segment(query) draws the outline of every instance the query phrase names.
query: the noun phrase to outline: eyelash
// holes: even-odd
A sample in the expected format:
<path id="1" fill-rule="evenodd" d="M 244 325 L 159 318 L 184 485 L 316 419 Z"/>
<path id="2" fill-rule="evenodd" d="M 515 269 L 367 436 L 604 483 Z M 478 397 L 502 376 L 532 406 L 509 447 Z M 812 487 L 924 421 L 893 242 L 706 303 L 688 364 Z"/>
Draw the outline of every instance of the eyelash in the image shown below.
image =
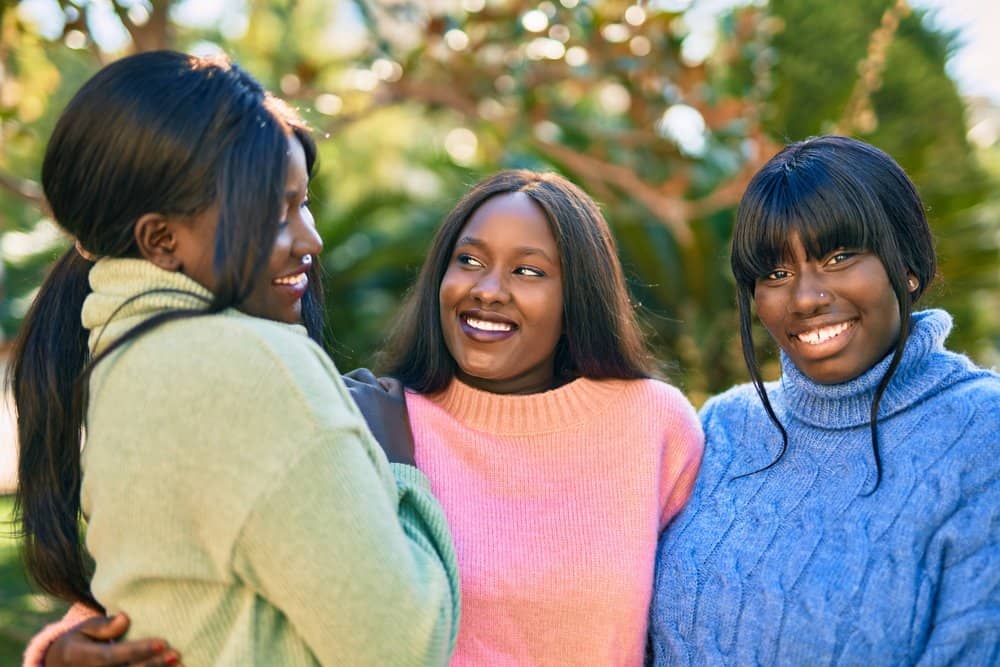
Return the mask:
<path id="1" fill-rule="evenodd" d="M 515 273 L 529 277 L 544 277 L 546 274 L 542 271 L 536 268 L 525 266 L 520 266 L 515 269 Z M 469 266 L 484 266 L 481 262 L 472 256 L 464 253 L 457 256 L 456 260 L 460 265 Z"/>
<path id="2" fill-rule="evenodd" d="M 831 256 L 830 261 L 834 261 L 835 264 L 840 264 L 840 263 L 849 259 L 857 254 L 856 252 L 847 250 L 841 250 L 836 252 Z M 844 258 L 839 260 L 838 258 Z"/>
<path id="3" fill-rule="evenodd" d="M 826 262 L 829 264 L 838 265 L 846 261 L 859 254 L 857 251 L 849 250 L 838 250 L 831 254 Z M 788 271 L 777 269 L 765 275 L 763 279 L 770 280 L 780 280 L 787 276 Z M 786 274 L 780 276 L 775 274 Z"/>

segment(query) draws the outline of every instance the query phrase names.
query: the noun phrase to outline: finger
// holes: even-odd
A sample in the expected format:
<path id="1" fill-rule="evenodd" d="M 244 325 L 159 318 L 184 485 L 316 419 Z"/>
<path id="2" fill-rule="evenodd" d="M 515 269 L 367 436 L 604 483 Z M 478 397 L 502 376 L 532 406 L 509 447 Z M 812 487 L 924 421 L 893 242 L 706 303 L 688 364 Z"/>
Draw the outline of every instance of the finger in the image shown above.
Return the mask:
<path id="1" fill-rule="evenodd" d="M 86 621 L 75 627 L 79 632 L 90 639 L 101 641 L 107 641 L 119 638 L 128 630 L 131 621 L 125 613 L 120 613 L 114 616 L 97 618 Z"/>
<path id="2" fill-rule="evenodd" d="M 384 377 L 378 377 L 377 380 L 378 384 L 390 395 L 397 398 L 402 398 L 404 395 L 404 388 L 401 382 L 395 378 L 386 376 Z"/>
<path id="3" fill-rule="evenodd" d="M 168 656 L 172 655 L 176 656 L 176 652 L 170 648 L 164 640 L 158 638 L 139 640 L 114 644 L 100 644 L 100 665 L 109 666 L 143 664 L 168 665 L 176 664 L 176 657 L 172 663 L 166 660 Z"/>
<path id="4" fill-rule="evenodd" d="M 171 649 L 159 655 L 143 661 L 135 661 L 128 663 L 130 667 L 184 667 L 180 661 L 180 654 L 175 650 Z"/>
<path id="5" fill-rule="evenodd" d="M 378 385 L 378 380 L 371 370 L 364 368 L 358 368 L 344 375 L 345 378 L 349 378 L 368 385 Z"/>

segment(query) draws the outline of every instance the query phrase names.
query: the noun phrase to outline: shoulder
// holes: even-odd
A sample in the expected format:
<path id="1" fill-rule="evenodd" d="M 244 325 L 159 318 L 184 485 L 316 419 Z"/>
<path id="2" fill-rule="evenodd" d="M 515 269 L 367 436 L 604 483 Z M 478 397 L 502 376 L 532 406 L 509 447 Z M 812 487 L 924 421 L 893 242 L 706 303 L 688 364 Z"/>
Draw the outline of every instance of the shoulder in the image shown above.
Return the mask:
<path id="1" fill-rule="evenodd" d="M 930 394 L 927 400 L 914 406 L 913 410 L 926 416 L 928 420 L 927 428 L 933 431 L 958 429 L 965 432 L 960 438 L 965 440 L 974 435 L 978 438 L 987 438 L 976 445 L 988 449 L 987 444 L 1000 445 L 1000 376 L 996 372 L 978 367 L 964 355 L 945 351 L 940 357 L 951 369 L 941 382 L 938 390 Z"/>
<path id="2" fill-rule="evenodd" d="M 680 389 L 662 380 L 649 378 L 632 380 L 604 380 L 598 381 L 614 389 L 617 400 L 627 402 L 639 407 L 686 412 L 694 410 L 693 406 Z"/>
<path id="3" fill-rule="evenodd" d="M 918 429 L 927 440 L 925 456 L 929 461 L 932 470 L 945 477 L 954 477 L 954 482 L 966 488 L 965 495 L 973 494 L 973 487 L 998 484 L 1000 478 L 1000 378 L 988 371 L 974 369 L 945 390 L 914 409 L 919 422 Z"/>
<path id="4" fill-rule="evenodd" d="M 753 384 L 746 383 L 744 384 L 736 385 L 725 391 L 708 399 L 699 412 L 700 417 L 704 425 L 737 417 L 744 418 L 748 410 L 762 409 L 759 397 Z"/>
<path id="5" fill-rule="evenodd" d="M 325 414 L 351 402 L 331 360 L 306 334 L 302 327 L 248 316 L 234 311 L 224 311 L 218 314 L 185 318 L 167 323 L 139 337 L 114 358 L 107 360 L 110 368 L 98 370 L 123 378 L 134 387 L 138 378 L 148 378 L 153 391 L 164 398 L 202 400 L 235 411 L 252 406 L 259 406 L 282 395 L 281 403 L 289 402 L 317 414 Z"/>
<path id="6" fill-rule="evenodd" d="M 676 387 L 664 381 L 653 379 L 622 381 L 625 386 L 621 394 L 621 400 L 632 405 L 633 409 L 652 416 L 658 421 L 665 432 L 689 442 L 700 450 L 704 440 L 698 414 L 689 399 Z"/>
<path id="7" fill-rule="evenodd" d="M 1000 376 L 995 371 L 977 367 L 963 357 L 961 358 L 967 362 L 967 367 L 963 373 L 959 374 L 954 383 L 949 387 L 949 391 L 957 400 L 966 401 L 971 401 L 975 404 L 990 408 L 1000 407 Z"/>
<path id="8" fill-rule="evenodd" d="M 216 314 L 190 317 L 166 323 L 139 337 L 123 351 L 121 362 L 125 364 L 146 366 L 158 375 L 158 366 L 165 367 L 177 381 L 194 381 L 210 378 L 213 384 L 235 381 L 246 383 L 248 379 L 267 374 L 280 383 L 285 373 L 275 375 L 275 370 L 280 368 L 292 371 L 309 369 L 308 359 L 315 363 L 316 356 L 312 343 L 298 327 L 247 316 L 230 311 Z"/>
<path id="9" fill-rule="evenodd" d="M 697 417 L 694 407 L 680 389 L 662 380 L 648 378 L 628 380 L 616 379 L 586 380 L 593 386 L 598 387 L 607 396 L 605 407 L 623 415 L 633 415 L 637 418 L 641 415 L 655 415 L 657 419 L 688 421 Z"/>

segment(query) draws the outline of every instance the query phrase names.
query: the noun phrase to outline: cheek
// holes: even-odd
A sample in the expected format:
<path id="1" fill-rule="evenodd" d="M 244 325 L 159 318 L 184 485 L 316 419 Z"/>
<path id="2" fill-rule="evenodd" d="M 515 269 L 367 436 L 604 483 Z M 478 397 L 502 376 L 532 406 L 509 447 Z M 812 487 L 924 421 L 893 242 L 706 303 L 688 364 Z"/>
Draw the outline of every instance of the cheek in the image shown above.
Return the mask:
<path id="1" fill-rule="evenodd" d="M 564 326 L 564 310 L 561 290 L 547 291 L 539 295 L 535 302 L 534 307 L 540 327 L 544 332 L 547 338 L 554 342 L 562 335 Z"/>
<path id="2" fill-rule="evenodd" d="M 439 303 L 439 309 L 443 315 L 446 311 L 454 306 L 458 299 L 459 286 L 452 272 L 448 271 L 444 276 L 441 282 L 438 295 Z"/>
<path id="3" fill-rule="evenodd" d="M 781 308 L 774 294 L 757 290 L 754 295 L 754 303 L 757 316 L 763 326 L 767 329 L 771 336 L 776 338 L 782 329 L 781 324 Z"/>

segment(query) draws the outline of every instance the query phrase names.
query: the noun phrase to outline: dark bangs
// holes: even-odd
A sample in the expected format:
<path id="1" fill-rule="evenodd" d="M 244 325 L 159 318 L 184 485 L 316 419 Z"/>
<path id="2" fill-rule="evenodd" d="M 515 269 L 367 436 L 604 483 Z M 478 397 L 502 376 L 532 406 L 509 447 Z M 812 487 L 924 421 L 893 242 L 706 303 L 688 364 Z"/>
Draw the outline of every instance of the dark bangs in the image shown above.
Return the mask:
<path id="1" fill-rule="evenodd" d="M 733 273 L 738 283 L 752 289 L 757 280 L 769 274 L 790 255 L 790 241 L 796 234 L 801 241 L 809 259 L 818 259 L 839 248 L 852 248 L 878 251 L 878 229 L 886 227 L 880 204 L 867 189 L 846 174 L 836 173 L 828 169 L 809 169 L 808 160 L 792 160 L 771 164 L 756 175 L 747 188 L 739 208 L 733 234 L 731 261 Z"/>

